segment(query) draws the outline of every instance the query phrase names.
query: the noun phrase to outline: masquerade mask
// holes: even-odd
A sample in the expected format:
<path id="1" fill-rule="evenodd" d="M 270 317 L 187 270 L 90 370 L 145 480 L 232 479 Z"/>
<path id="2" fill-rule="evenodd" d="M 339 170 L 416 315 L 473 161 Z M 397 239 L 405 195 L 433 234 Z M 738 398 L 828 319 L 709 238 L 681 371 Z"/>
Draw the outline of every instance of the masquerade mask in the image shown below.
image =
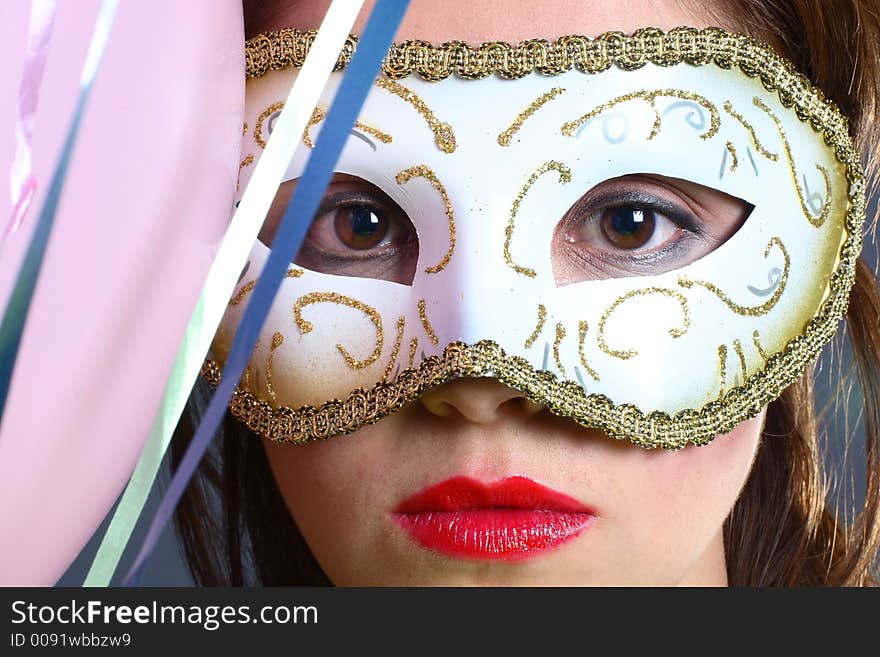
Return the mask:
<path id="1" fill-rule="evenodd" d="M 393 47 L 336 167 L 342 177 L 328 192 L 308 239 L 283 283 L 230 409 L 256 433 L 276 441 L 297 442 L 351 432 L 388 414 L 432 387 L 458 376 L 493 376 L 558 414 L 643 446 L 672 448 L 705 443 L 757 413 L 793 382 L 833 334 L 846 306 L 861 242 L 865 187 L 846 121 L 836 107 L 771 49 L 737 33 L 683 28 L 666 33 L 656 30 L 506 46 L 407 42 Z M 241 186 L 245 185 L 313 35 L 286 29 L 248 42 L 248 85 Z M 270 248 L 257 242 L 202 373 L 215 384 L 245 304 Z M 298 179 L 342 73 L 334 73 L 284 179 Z"/>

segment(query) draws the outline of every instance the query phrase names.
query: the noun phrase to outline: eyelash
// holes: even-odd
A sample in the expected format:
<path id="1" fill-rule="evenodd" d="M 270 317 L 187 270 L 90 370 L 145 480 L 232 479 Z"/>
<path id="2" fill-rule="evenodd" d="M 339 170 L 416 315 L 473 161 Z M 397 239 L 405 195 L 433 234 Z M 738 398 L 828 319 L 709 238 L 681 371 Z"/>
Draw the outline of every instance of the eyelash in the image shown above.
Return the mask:
<path id="1" fill-rule="evenodd" d="M 701 221 L 692 214 L 674 203 L 655 195 L 638 192 L 627 192 L 605 194 L 585 202 L 587 212 L 592 220 L 597 220 L 604 211 L 626 208 L 649 211 L 667 218 L 681 229 L 698 237 L 702 237 L 705 233 Z M 584 214 L 581 207 L 575 206 L 575 213 L 582 216 Z"/>
<path id="2" fill-rule="evenodd" d="M 683 246 L 683 241 L 689 236 L 700 239 L 706 234 L 701 221 L 693 214 L 667 199 L 651 194 L 630 191 L 622 193 L 610 193 L 586 200 L 573 208 L 572 217 L 568 222 L 566 229 L 589 222 L 596 224 L 601 221 L 606 212 L 622 209 L 634 209 L 652 213 L 665 218 L 686 234 L 658 251 L 647 253 L 634 252 L 621 257 L 620 260 L 633 261 L 651 261 L 670 255 L 672 251 Z"/>
<path id="3" fill-rule="evenodd" d="M 597 223 L 601 221 L 604 213 L 624 208 L 641 210 L 665 217 L 684 233 L 658 250 L 645 253 L 634 252 L 626 254 L 603 248 L 610 260 L 645 266 L 681 255 L 689 236 L 700 239 L 706 235 L 700 220 L 691 213 L 672 202 L 656 195 L 635 191 L 627 191 L 619 193 L 612 192 L 581 201 L 570 211 L 571 217 L 566 223 L 567 229 L 590 222 Z M 316 215 L 325 221 L 324 216 L 347 206 L 358 206 L 365 207 L 392 218 L 395 213 L 368 194 L 355 191 L 339 193 L 323 199 Z M 396 226 L 391 226 L 392 235 L 390 243 L 381 244 L 360 254 L 353 252 L 343 255 L 325 252 L 304 242 L 303 249 L 339 265 L 360 261 L 372 260 L 379 264 L 387 259 L 393 259 L 401 249 L 394 245 L 393 234 Z"/>
<path id="4" fill-rule="evenodd" d="M 321 203 L 316 213 L 316 217 L 322 217 L 327 214 L 334 211 L 347 206 L 360 206 L 368 208 L 377 212 L 388 213 L 388 208 L 384 207 L 368 194 L 356 191 L 354 192 L 343 192 L 324 198 Z"/>
<path id="5" fill-rule="evenodd" d="M 310 244 L 308 239 L 303 243 L 302 250 L 313 254 L 326 261 L 340 265 L 363 261 L 375 261 L 377 265 L 386 260 L 393 259 L 401 249 L 393 244 L 393 233 L 396 227 L 393 225 L 389 228 L 392 239 L 390 243 L 380 244 L 361 253 L 354 251 L 348 252 L 344 255 L 331 253 L 315 247 Z M 365 207 L 379 214 L 391 217 L 390 222 L 395 222 L 393 210 L 380 203 L 370 195 L 363 192 L 355 191 L 351 192 L 343 192 L 327 197 L 323 200 L 316 213 L 316 217 L 322 221 L 333 221 L 324 216 L 348 206 Z"/>

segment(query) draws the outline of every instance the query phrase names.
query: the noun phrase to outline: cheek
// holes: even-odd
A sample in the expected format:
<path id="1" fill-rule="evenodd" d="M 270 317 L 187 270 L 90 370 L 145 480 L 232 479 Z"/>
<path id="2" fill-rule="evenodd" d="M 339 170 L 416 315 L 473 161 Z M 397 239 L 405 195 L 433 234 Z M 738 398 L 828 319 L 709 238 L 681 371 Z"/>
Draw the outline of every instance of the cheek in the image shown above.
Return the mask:
<path id="1" fill-rule="evenodd" d="M 387 530 L 387 509 L 394 504 L 389 474 L 401 469 L 388 461 L 392 442 L 386 430 L 389 418 L 383 423 L 364 427 L 350 436 L 338 436 L 326 441 L 311 442 L 304 445 L 275 444 L 263 440 L 268 460 L 281 493 L 297 525 L 313 553 L 332 581 L 343 582 L 369 566 L 369 557 Z"/>
<path id="2" fill-rule="evenodd" d="M 359 512 L 356 508 L 362 498 L 382 497 L 381 477 L 376 475 L 380 469 L 375 460 L 378 456 L 373 448 L 376 441 L 366 440 L 363 434 L 369 432 L 362 430 L 351 436 L 341 436 L 325 441 L 312 442 L 304 445 L 276 445 L 264 440 L 267 456 L 282 494 L 296 519 L 313 517 L 326 519 L 337 518 L 344 520 L 346 516 Z"/>
<path id="3" fill-rule="evenodd" d="M 690 555 L 689 559 L 698 559 L 717 536 L 723 523 L 733 506 L 747 478 L 758 444 L 764 417 L 764 413 L 741 424 L 732 433 L 716 437 L 708 446 L 689 446 L 677 452 L 639 451 L 629 465 L 638 469 L 639 476 L 626 476 L 627 486 L 620 489 L 624 498 L 617 510 L 622 514 L 617 520 L 634 544 L 645 549 L 652 544 L 658 547 L 644 553 Z M 687 562 L 676 565 L 687 569 Z"/>
<path id="4" fill-rule="evenodd" d="M 576 443 L 570 446 L 559 437 L 560 458 L 551 460 L 547 467 L 565 473 L 566 491 L 596 503 L 603 511 L 602 528 L 550 565 L 553 577 L 560 581 L 658 583 L 677 583 L 696 567 L 718 534 L 747 477 L 759 439 L 763 414 L 703 447 L 689 447 L 676 452 L 645 450 L 597 436 L 586 442 L 578 430 Z M 353 434 L 300 446 L 264 444 L 279 488 L 301 532 L 326 573 L 336 582 L 363 582 L 364 573 L 370 573 L 370 582 L 398 582 L 408 568 L 416 575 L 425 563 L 407 557 L 406 547 L 389 538 L 388 513 L 404 491 L 420 488 L 426 483 L 413 478 L 435 446 L 398 438 L 409 434 L 406 425 L 398 425 L 401 412 Z M 527 462 L 545 462 L 548 436 L 541 434 L 543 458 L 531 452 L 536 435 L 520 446 Z M 532 583 L 540 583 L 549 576 L 546 572 Z"/>

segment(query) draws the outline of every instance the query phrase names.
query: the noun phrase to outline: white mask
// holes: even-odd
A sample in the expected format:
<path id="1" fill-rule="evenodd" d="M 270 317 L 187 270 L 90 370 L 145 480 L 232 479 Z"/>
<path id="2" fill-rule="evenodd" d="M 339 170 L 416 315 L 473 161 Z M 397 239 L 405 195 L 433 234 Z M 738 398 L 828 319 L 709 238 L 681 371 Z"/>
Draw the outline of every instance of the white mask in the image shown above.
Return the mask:
<path id="1" fill-rule="evenodd" d="M 624 71 L 641 37 L 600 36 L 617 65 L 593 74 L 575 68 L 552 75 L 530 74 L 512 81 L 495 75 L 472 81 L 454 75 L 438 81 L 381 78 L 372 89 L 335 170 L 374 184 L 408 216 L 418 236 L 418 262 L 410 285 L 376 277 L 323 273 L 294 263 L 277 296 L 232 406 L 233 413 L 266 438 L 298 442 L 352 431 L 391 412 L 429 388 L 455 376 L 493 376 L 561 415 L 643 446 L 672 448 L 705 443 L 755 414 L 793 382 L 833 334 L 846 306 L 864 219 L 863 179 L 843 117 L 782 60 L 744 37 L 713 30 L 690 44 L 692 60 L 736 41 L 741 59 L 758 58 L 765 79 L 710 63 L 649 64 Z M 656 201 L 624 190 L 633 173 L 668 182 L 688 181 L 755 206 L 733 235 L 699 258 L 700 232 L 713 233 L 710 215 L 660 193 Z M 289 67 L 248 80 L 244 162 L 257 159 L 297 70 Z M 269 248 L 258 242 L 215 340 L 204 374 L 215 383 L 254 282 L 268 256 Z M 577 205 L 580 198 L 602 183 L 624 196 Z M 311 150 L 299 147 L 284 180 L 299 178 Z M 803 101 L 808 113 L 802 120 L 768 85 Z M 318 107 L 327 109 L 344 73 L 334 72 Z M 368 238 L 377 214 L 355 210 Z M 314 141 L 322 128 L 318 111 L 304 141 Z M 552 249 L 562 244 L 583 269 Z M 240 175 L 242 191 L 253 167 L 245 165 Z M 608 225 L 623 244 L 608 242 Z M 404 43 L 388 59 L 399 63 Z M 586 264 L 592 255 L 606 264 Z"/>

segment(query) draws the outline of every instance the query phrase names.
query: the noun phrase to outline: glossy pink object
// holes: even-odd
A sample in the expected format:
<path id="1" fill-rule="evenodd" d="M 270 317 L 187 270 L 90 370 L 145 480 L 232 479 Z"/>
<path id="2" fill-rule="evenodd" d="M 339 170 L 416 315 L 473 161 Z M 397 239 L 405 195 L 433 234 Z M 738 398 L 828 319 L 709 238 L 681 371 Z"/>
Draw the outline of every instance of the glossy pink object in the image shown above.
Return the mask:
<path id="1" fill-rule="evenodd" d="M 244 100 L 243 26 L 240 0 L 155 0 L 122 3 L 90 98 L 26 327 L 0 433 L 0 585 L 49 585 L 57 581 L 94 532 L 122 490 L 141 452 L 176 352 L 214 254 L 230 218 L 237 175 Z M 99 1 L 59 3 L 34 136 L 34 170 L 39 180 L 49 179 L 69 121 Z M 15 86 L 20 79 L 29 3 L 13 2 L 0 25 L 6 56 L 0 66 L 0 126 L 13 126 Z M 0 305 L 2 309 L 30 237 L 31 221 L 7 240 L 0 253 Z M 0 140 L 0 170 L 8 171 L 14 149 L 5 134 Z M 45 184 L 38 190 L 31 213 L 41 207 Z M 11 208 L 0 204 L 0 216 L 8 217 Z"/>
<path id="2" fill-rule="evenodd" d="M 27 44 L 18 96 L 17 120 L 15 130 L 16 141 L 15 152 L 10 174 L 10 186 L 12 205 L 12 215 L 4 234 L 5 237 L 19 229 L 36 191 L 37 182 L 32 170 L 32 138 L 40 88 L 46 62 L 56 10 L 55 0 L 33 0 L 28 30 Z"/>

